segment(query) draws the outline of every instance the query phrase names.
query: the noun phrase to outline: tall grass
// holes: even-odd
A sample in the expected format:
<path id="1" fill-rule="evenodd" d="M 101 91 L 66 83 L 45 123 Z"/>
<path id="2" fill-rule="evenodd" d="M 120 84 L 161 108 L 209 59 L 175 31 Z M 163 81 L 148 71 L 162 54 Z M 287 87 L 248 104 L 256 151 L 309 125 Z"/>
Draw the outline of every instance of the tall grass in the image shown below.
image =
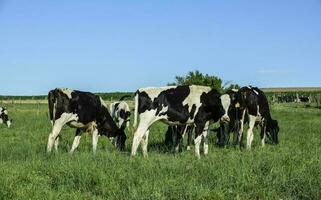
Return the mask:
<path id="1" fill-rule="evenodd" d="M 71 146 L 75 130 L 68 127 L 64 128 L 61 133 L 61 140 L 58 154 L 46 154 L 45 149 L 50 128 L 46 105 L 7 105 L 10 116 L 14 120 L 12 128 L 8 130 L 4 125 L 0 126 L 0 199 L 321 199 L 321 111 L 317 109 L 296 107 L 284 105 L 273 105 L 272 110 L 273 117 L 279 120 L 280 128 L 280 144 L 276 146 L 266 145 L 265 149 L 260 147 L 258 130 L 255 131 L 253 147 L 251 151 L 232 148 L 219 149 L 215 145 L 215 134 L 210 134 L 211 140 L 209 155 L 198 160 L 192 151 L 185 151 L 176 155 L 167 150 L 163 143 L 166 126 L 160 123 L 155 124 L 152 128 L 150 135 L 149 150 L 149 157 L 145 160 L 140 154 L 133 159 L 129 155 L 132 133 L 128 133 L 127 151 L 123 153 L 117 152 L 105 137 L 100 138 L 96 155 L 92 155 L 91 136 L 83 136 L 78 150 L 71 156 L 67 153 Z"/>

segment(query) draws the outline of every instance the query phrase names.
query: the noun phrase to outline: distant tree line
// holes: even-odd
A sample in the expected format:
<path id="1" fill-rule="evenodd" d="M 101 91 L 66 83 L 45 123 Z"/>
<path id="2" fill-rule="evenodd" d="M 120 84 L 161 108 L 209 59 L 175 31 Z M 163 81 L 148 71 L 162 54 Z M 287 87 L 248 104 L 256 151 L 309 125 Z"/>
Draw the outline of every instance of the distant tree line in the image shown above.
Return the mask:
<path id="1" fill-rule="evenodd" d="M 31 100 L 29 99 L 36 100 L 42 100 L 47 99 L 47 95 L 28 96 L 20 96 L 0 95 L 0 100 Z M 115 100 L 115 101 L 121 98 L 121 97 L 126 95 L 133 96 L 134 93 L 132 92 L 113 92 L 109 93 L 95 93 L 100 96 L 105 100 Z"/>

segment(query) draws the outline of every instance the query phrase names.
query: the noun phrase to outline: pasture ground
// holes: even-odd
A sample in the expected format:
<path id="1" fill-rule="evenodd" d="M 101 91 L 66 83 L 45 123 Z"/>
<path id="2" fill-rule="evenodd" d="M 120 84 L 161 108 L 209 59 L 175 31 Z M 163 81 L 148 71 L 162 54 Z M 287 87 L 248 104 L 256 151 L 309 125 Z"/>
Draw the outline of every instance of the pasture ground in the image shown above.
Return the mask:
<path id="1" fill-rule="evenodd" d="M 58 153 L 49 155 L 45 151 L 48 135 L 51 127 L 48 117 L 46 104 L 8 104 L 3 106 L 9 110 L 9 116 L 14 119 L 12 128 L 8 129 L 3 125 L 0 126 L 0 199 L 168 199 L 321 199 L 321 110 L 317 109 L 285 104 L 272 106 L 272 116 L 280 121 L 280 144 L 276 146 L 266 145 L 265 149 L 260 147 L 258 130 L 255 131 L 253 149 L 249 151 L 231 147 L 222 149 L 215 146 L 215 134 L 211 133 L 209 156 L 197 160 L 193 151 L 184 151 L 176 155 L 170 152 L 163 144 L 166 126 L 159 123 L 153 126 L 150 134 L 149 149 L 149 159 L 144 159 L 141 154 L 134 158 L 130 157 L 130 148 L 133 136 L 128 132 L 127 148 L 126 152 L 121 153 L 115 150 L 105 137 L 100 137 L 97 153 L 93 155 L 91 149 L 91 139 L 89 135 L 83 136 L 78 150 L 71 156 L 67 153 L 71 146 L 75 130 L 68 127 L 64 128 L 61 133 L 61 140 Z"/>

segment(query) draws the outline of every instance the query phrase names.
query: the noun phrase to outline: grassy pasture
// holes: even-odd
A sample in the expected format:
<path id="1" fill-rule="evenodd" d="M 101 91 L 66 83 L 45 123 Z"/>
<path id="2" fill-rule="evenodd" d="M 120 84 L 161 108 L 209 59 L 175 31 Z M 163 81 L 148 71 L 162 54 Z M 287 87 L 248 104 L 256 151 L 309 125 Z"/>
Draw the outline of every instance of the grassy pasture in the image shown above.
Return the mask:
<path id="1" fill-rule="evenodd" d="M 158 123 L 153 126 L 150 134 L 149 149 L 149 158 L 145 159 L 140 154 L 132 159 L 129 154 L 132 137 L 128 132 L 127 151 L 123 153 L 117 152 L 104 136 L 99 141 L 97 154 L 93 155 L 91 151 L 91 138 L 88 134 L 83 136 L 78 150 L 71 157 L 67 152 L 71 146 L 75 130 L 68 127 L 64 128 L 61 133 L 62 137 L 57 154 L 47 155 L 45 151 L 48 135 L 51 126 L 47 114 L 47 104 L 6 104 L 10 117 L 14 119 L 12 128 L 8 129 L 4 126 L 0 125 L 0 199 L 321 199 L 321 109 L 305 108 L 292 104 L 276 104 L 272 106 L 272 116 L 280 121 L 280 144 L 276 146 L 266 145 L 265 149 L 260 147 L 258 130 L 255 130 L 253 149 L 249 151 L 230 148 L 220 149 L 215 146 L 215 134 L 211 133 L 211 140 L 209 155 L 197 161 L 193 151 L 185 151 L 176 155 L 169 152 L 162 144 L 166 127 L 162 124 Z"/>

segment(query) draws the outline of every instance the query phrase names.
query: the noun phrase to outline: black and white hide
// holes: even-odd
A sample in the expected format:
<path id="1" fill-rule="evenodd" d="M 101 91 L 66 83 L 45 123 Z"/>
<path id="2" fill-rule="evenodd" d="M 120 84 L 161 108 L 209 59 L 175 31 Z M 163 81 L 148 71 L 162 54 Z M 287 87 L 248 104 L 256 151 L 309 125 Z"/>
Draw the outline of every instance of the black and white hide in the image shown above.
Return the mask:
<path id="1" fill-rule="evenodd" d="M 147 146 L 150 126 L 157 121 L 161 121 L 169 125 L 195 125 L 195 141 L 194 139 L 196 157 L 200 158 L 200 144 L 203 137 L 204 141 L 204 155 L 208 154 L 208 131 L 210 123 L 220 120 L 228 122 L 229 118 L 227 112 L 230 105 L 230 99 L 228 95 L 222 95 L 216 90 L 209 87 L 192 85 L 190 86 L 176 86 L 141 88 L 135 94 L 135 107 L 134 128 L 137 124 L 137 118 L 141 119 L 140 120 L 134 135 L 131 154 L 132 156 L 136 155 L 137 149 L 140 143 L 142 146 L 143 155 L 147 157 Z"/>
<path id="2" fill-rule="evenodd" d="M 11 127 L 12 121 L 13 120 L 9 119 L 8 112 L 8 110 L 2 107 L 0 107 L 0 124 L 4 124 L 9 128 Z"/>
<path id="3" fill-rule="evenodd" d="M 130 116 L 131 114 L 130 109 L 127 103 L 123 100 L 125 96 L 118 101 L 114 102 L 110 104 L 110 112 L 112 117 L 116 123 L 118 127 L 124 129 L 129 127 L 130 120 Z"/>
<path id="4" fill-rule="evenodd" d="M 47 148 L 47 152 L 51 152 L 53 146 L 54 144 L 57 151 L 59 139 L 59 134 L 62 128 L 66 124 L 69 126 L 77 129 L 70 153 L 72 153 L 79 145 L 82 132 L 87 132 L 92 134 L 92 139 L 93 151 L 96 151 L 97 144 L 99 135 L 104 135 L 108 137 L 118 137 L 117 147 L 122 150 L 125 146 L 126 135 L 122 129 L 118 128 L 109 113 L 106 105 L 102 99 L 98 96 L 89 92 L 85 92 L 63 88 L 58 88 L 48 92 L 49 113 L 52 124 L 52 132 L 49 134 Z"/>
<path id="5" fill-rule="evenodd" d="M 272 119 L 268 101 L 265 95 L 261 90 L 256 87 L 252 87 L 243 87 L 237 92 L 239 93 L 237 103 L 239 104 L 242 117 L 241 118 L 241 122 L 239 134 L 239 139 L 240 145 L 242 137 L 244 124 L 246 120 L 246 114 L 248 118 L 249 127 L 247 131 L 247 141 L 246 146 L 250 150 L 253 139 L 253 128 L 257 122 L 261 128 L 261 145 L 264 146 L 265 144 L 265 138 L 268 137 L 273 144 L 278 144 L 278 138 L 279 128 L 277 120 Z"/>
<path id="6" fill-rule="evenodd" d="M 228 114 L 230 120 L 228 123 L 224 123 L 220 122 L 220 126 L 217 128 L 213 130 L 217 135 L 217 145 L 220 147 L 224 147 L 229 144 L 230 140 L 230 133 L 233 133 L 233 141 L 232 143 L 235 147 L 238 143 L 240 124 L 242 115 L 240 109 L 240 105 L 237 101 L 240 97 L 237 89 L 230 89 L 232 90 L 228 90 L 225 94 L 229 95 L 231 100 L 231 106 L 229 107 Z"/>

